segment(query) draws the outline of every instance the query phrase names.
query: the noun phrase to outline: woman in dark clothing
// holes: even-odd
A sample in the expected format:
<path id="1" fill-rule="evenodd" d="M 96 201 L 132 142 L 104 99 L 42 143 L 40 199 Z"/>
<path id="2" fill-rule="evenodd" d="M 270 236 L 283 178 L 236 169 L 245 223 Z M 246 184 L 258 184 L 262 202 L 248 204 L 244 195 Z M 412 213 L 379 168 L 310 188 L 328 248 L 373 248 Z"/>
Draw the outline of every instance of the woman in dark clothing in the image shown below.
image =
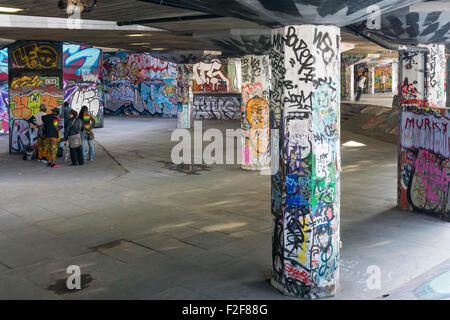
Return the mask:
<path id="1" fill-rule="evenodd" d="M 73 166 L 80 165 L 84 165 L 84 159 L 81 147 L 81 138 L 80 134 L 82 129 L 82 122 L 78 117 L 77 119 L 78 114 L 75 110 L 71 110 L 70 115 L 70 119 L 68 122 L 67 134 L 67 138 L 69 141 L 70 154 L 72 163 Z"/>
<path id="2" fill-rule="evenodd" d="M 45 142 L 44 148 L 45 150 L 44 155 L 48 162 L 47 166 L 54 168 L 60 167 L 54 163 L 55 162 L 58 150 L 58 145 L 59 131 L 62 127 L 60 126 L 58 121 L 59 111 L 57 108 L 53 109 L 51 114 L 49 114 L 42 116 L 43 127 L 45 134 Z"/>

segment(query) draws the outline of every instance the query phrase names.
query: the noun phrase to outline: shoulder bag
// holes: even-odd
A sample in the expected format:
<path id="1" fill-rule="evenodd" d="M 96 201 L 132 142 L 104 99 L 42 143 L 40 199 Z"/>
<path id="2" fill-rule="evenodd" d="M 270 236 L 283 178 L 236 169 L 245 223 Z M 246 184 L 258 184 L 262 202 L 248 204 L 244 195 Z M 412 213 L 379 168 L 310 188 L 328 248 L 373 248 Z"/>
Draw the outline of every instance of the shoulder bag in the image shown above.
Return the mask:
<path id="1" fill-rule="evenodd" d="M 81 135 L 82 134 L 78 133 L 77 134 L 69 136 L 68 135 L 69 147 L 72 148 L 77 148 L 81 146 L 82 144 Z M 71 126 L 70 126 L 69 130 L 73 127 L 77 120 L 78 119 L 74 119 Z"/>

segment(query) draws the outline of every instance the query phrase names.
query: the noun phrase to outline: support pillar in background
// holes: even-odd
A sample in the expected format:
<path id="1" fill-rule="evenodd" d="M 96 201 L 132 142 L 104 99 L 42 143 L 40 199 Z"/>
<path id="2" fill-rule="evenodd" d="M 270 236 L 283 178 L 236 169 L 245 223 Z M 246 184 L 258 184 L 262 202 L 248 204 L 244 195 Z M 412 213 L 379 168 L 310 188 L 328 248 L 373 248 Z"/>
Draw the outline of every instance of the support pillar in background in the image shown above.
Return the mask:
<path id="1" fill-rule="evenodd" d="M 404 51 L 399 51 L 399 61 L 400 79 L 402 83 L 399 93 L 403 99 L 400 112 L 399 135 L 398 180 L 398 204 L 402 209 L 423 212 L 450 221 L 450 159 L 449 143 L 450 139 L 450 119 L 448 110 L 443 108 L 446 106 L 445 69 L 445 45 L 433 45 L 420 46 L 429 50 L 428 52 Z"/>
<path id="2" fill-rule="evenodd" d="M 192 111 L 193 101 L 193 85 L 192 81 L 193 75 L 193 64 L 180 64 L 177 68 L 177 104 L 178 128 L 191 128 L 193 119 Z"/>
<path id="3" fill-rule="evenodd" d="M 278 170 L 272 175 L 272 205 L 273 227 L 272 250 L 272 285 L 285 294 L 307 299 L 334 296 L 338 284 L 340 197 L 340 37 L 339 27 L 318 25 L 302 25 L 278 28 L 272 31 L 271 65 L 272 69 L 270 101 L 271 134 L 279 136 L 278 150 L 279 154 Z"/>
<path id="4" fill-rule="evenodd" d="M 345 78 L 346 83 L 346 94 L 347 100 L 349 100 L 353 101 L 355 97 L 354 94 L 354 65 L 352 64 L 345 66 L 346 73 L 345 71 L 346 79 Z"/>
<path id="5" fill-rule="evenodd" d="M 369 75 L 369 86 L 368 88 L 369 92 L 367 93 L 371 94 L 374 94 L 375 92 L 375 68 L 373 67 L 368 69 Z"/>
<path id="6" fill-rule="evenodd" d="M 242 102 L 241 109 L 242 115 L 241 119 L 242 139 L 242 168 L 246 170 L 267 170 L 270 166 L 270 143 L 269 102 L 270 80 L 270 60 L 269 56 L 247 55 L 241 58 L 241 76 L 242 84 L 241 88 Z"/>

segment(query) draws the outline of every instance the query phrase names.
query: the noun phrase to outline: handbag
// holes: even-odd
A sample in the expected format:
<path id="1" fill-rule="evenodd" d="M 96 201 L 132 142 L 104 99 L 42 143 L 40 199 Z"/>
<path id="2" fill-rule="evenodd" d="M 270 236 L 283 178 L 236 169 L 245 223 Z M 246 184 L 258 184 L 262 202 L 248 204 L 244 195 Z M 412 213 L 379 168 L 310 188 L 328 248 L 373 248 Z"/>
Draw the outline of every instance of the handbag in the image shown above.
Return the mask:
<path id="1" fill-rule="evenodd" d="M 74 135 L 68 136 L 69 146 L 71 148 L 77 148 L 81 146 L 82 145 L 81 134 L 79 133 Z M 74 120 L 71 125 L 69 130 L 73 127 L 77 120 Z"/>
<path id="2" fill-rule="evenodd" d="M 94 140 L 95 137 L 93 132 L 91 131 L 88 135 L 88 139 L 90 140 Z"/>

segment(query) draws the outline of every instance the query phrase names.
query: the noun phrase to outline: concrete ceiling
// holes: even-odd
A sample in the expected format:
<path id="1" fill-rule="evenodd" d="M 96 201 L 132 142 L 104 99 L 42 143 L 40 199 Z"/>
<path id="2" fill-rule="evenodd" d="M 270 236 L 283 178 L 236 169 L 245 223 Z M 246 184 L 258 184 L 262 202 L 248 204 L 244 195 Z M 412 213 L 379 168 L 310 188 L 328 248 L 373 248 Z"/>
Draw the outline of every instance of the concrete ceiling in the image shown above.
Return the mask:
<path id="1" fill-rule="evenodd" d="M 141 20 L 201 16 L 214 14 L 226 17 L 185 21 L 168 21 L 149 23 L 144 21 L 111 30 L 92 30 L 83 26 L 82 30 L 62 28 L 42 29 L 27 27 L 16 28 L 13 20 L 10 26 L 1 25 L 0 16 L 0 41 L 17 40 L 39 40 L 62 41 L 133 51 L 150 51 L 155 48 L 172 51 L 201 50 L 220 50 L 232 55 L 248 53 L 263 53 L 269 42 L 270 25 L 285 23 L 292 21 L 334 23 L 341 25 L 352 23 L 361 30 L 367 16 L 367 7 L 372 4 L 377 4 L 385 14 L 409 4 L 415 0 L 276 0 L 218 0 L 214 1 L 198 0 L 181 1 L 177 0 L 98 0 L 95 8 L 90 12 L 82 13 L 82 20 L 96 20 L 129 22 Z M 0 0 L 0 6 L 23 8 L 24 10 L 13 15 L 38 16 L 66 19 L 67 13 L 57 7 L 58 0 Z M 347 53 L 377 53 L 385 57 L 395 57 L 398 53 L 384 49 L 373 43 L 342 29 L 342 41 L 352 43 L 356 46 Z M 132 28 L 138 26 L 153 27 L 139 32 Z M 144 35 L 136 37 L 128 36 L 137 33 Z"/>

